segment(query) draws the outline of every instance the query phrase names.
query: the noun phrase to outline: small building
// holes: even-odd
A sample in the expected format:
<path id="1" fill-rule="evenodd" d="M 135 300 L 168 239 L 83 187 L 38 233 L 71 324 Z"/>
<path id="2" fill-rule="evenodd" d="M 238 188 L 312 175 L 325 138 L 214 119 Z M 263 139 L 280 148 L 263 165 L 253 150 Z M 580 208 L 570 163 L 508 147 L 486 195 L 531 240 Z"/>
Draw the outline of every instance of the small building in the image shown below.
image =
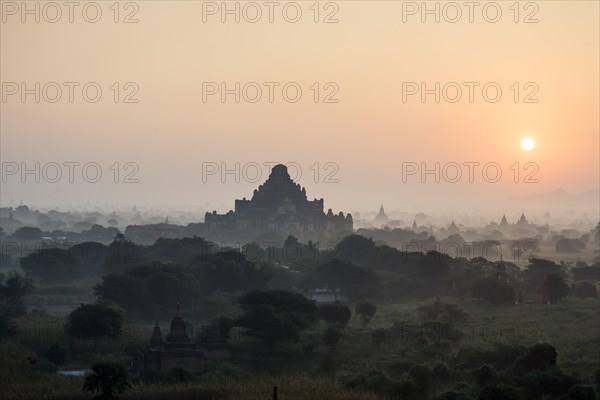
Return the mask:
<path id="1" fill-rule="evenodd" d="M 162 332 L 157 321 L 151 338 L 147 347 L 139 352 L 138 362 L 139 370 L 152 370 L 166 372 L 178 367 L 183 368 L 191 372 L 199 372 L 204 370 L 206 363 L 211 360 L 226 359 L 231 358 L 231 351 L 226 339 L 222 337 L 220 329 L 217 323 L 213 323 L 210 327 L 207 343 L 200 346 L 196 345 L 188 333 L 187 325 L 181 314 L 179 303 L 177 306 L 177 311 L 171 323 L 169 334 L 163 339 Z"/>

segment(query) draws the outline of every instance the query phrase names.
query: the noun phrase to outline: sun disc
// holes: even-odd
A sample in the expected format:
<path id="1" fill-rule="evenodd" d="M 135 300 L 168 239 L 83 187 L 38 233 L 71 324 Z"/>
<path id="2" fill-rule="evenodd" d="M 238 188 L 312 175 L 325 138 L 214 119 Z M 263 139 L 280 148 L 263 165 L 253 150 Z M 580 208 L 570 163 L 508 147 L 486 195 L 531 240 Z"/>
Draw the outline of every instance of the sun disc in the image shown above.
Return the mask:
<path id="1" fill-rule="evenodd" d="M 522 148 L 527 151 L 531 151 L 535 147 L 535 143 L 533 139 L 531 138 L 524 138 L 521 143 Z"/>

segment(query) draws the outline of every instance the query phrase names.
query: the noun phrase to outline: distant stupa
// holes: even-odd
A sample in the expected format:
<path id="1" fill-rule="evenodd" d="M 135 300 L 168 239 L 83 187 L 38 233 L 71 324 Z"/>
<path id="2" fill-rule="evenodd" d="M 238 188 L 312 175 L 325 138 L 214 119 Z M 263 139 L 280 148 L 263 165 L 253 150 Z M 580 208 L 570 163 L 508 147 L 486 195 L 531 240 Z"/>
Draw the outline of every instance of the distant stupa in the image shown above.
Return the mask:
<path id="1" fill-rule="evenodd" d="M 381 204 L 380 209 L 378 214 L 373 221 L 374 224 L 377 225 L 382 225 L 388 222 L 389 221 L 389 217 L 385 213 L 383 205 L 382 206 Z"/>
<path id="2" fill-rule="evenodd" d="M 529 225 L 529 224 L 524 214 L 524 212 L 522 212 L 522 214 L 517 224 L 518 225 L 524 226 L 525 225 Z"/>
<path id="3" fill-rule="evenodd" d="M 447 229 L 449 233 L 458 233 L 460 231 L 458 227 L 456 225 L 453 219 L 451 223 L 451 224 Z"/>

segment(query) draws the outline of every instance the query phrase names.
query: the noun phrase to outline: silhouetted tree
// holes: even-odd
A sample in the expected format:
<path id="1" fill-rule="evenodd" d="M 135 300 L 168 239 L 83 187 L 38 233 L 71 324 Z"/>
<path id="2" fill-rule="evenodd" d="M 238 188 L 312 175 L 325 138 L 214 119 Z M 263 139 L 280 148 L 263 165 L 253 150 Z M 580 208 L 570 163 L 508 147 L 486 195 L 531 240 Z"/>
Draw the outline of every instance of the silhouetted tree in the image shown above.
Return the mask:
<path id="1" fill-rule="evenodd" d="M 74 337 L 87 338 L 100 338 L 104 337 L 113 338 L 117 338 L 121 336 L 125 318 L 123 309 L 114 304 L 104 303 L 82 305 L 73 311 L 68 317 L 68 321 L 66 325 L 66 329 L 69 334 Z"/>
<path id="2" fill-rule="evenodd" d="M 28 277 L 16 272 L 11 272 L 4 284 L 0 283 L 0 315 L 15 316 L 23 314 L 25 311 L 24 301 L 26 296 L 33 290 L 32 280 Z"/>
<path id="3" fill-rule="evenodd" d="M 431 369 L 428 365 L 424 364 L 417 364 L 412 366 L 409 370 L 409 374 L 412 378 L 415 384 L 416 391 L 421 394 L 422 398 L 426 398 L 426 394 L 430 389 L 432 381 L 432 373 Z"/>
<path id="4" fill-rule="evenodd" d="M 379 328 L 372 331 L 371 336 L 373 343 L 376 347 L 380 345 L 384 342 L 388 335 L 388 331 L 383 328 Z"/>
<path id="5" fill-rule="evenodd" d="M 494 277 L 489 277 L 485 278 L 482 278 L 475 281 L 471 289 L 471 293 L 473 297 L 482 299 L 488 302 L 496 305 L 513 304 L 515 300 L 515 293 L 514 288 L 506 283 L 500 282 Z"/>
<path id="6" fill-rule="evenodd" d="M 338 343 L 342 336 L 342 332 L 337 328 L 333 327 L 330 327 L 324 332 L 323 337 L 324 343 L 329 346 L 334 346 Z"/>
<path id="7" fill-rule="evenodd" d="M 43 236 L 43 232 L 39 228 L 26 226 L 27 227 L 22 227 L 17 229 L 11 236 L 11 238 L 16 240 L 31 241 L 37 241 L 41 240 Z"/>
<path id="8" fill-rule="evenodd" d="M 351 312 L 349 307 L 336 302 L 334 303 L 324 303 L 320 304 L 319 309 L 319 318 L 324 321 L 331 325 L 342 326 L 346 326 L 351 318 Z"/>
<path id="9" fill-rule="evenodd" d="M 596 285 L 590 281 L 579 281 L 581 282 L 576 282 L 571 285 L 570 289 L 570 293 L 574 296 L 580 298 L 598 298 L 598 293 Z"/>
<path id="10" fill-rule="evenodd" d="M 574 385 L 569 391 L 567 395 L 566 399 L 571 400 L 597 400 L 598 398 L 592 386 L 588 386 L 580 385 Z"/>
<path id="11" fill-rule="evenodd" d="M 478 369 L 474 371 L 476 381 L 479 386 L 483 386 L 487 385 L 491 383 L 495 380 L 497 376 L 497 372 L 495 368 L 488 364 L 484 364 Z"/>
<path id="12" fill-rule="evenodd" d="M 120 394 L 124 392 L 130 385 L 127 368 L 123 363 L 108 360 L 96 362 L 91 368 L 91 372 L 86 375 L 84 384 L 82 390 L 85 392 L 90 392 L 97 395 L 93 399 L 106 400 L 118 399 Z"/>
<path id="13" fill-rule="evenodd" d="M 377 306 L 369 302 L 364 302 L 356 304 L 355 308 L 355 312 L 362 317 L 363 323 L 363 327 L 366 327 L 366 325 L 371 319 L 375 314 L 377 310 Z"/>
<path id="14" fill-rule="evenodd" d="M 494 384 L 483 388 L 479 395 L 478 400 L 520 400 L 524 399 L 522 392 L 517 388 L 513 386 L 504 384 Z"/>
<path id="15" fill-rule="evenodd" d="M 545 369 L 551 367 L 556 366 L 557 354 L 556 349 L 551 345 L 547 343 L 539 343 L 530 348 L 527 354 L 517 360 L 517 367 L 520 367 L 527 371 L 538 369 Z"/>
<path id="16" fill-rule="evenodd" d="M 550 302 L 552 305 L 556 302 L 569 294 L 569 287 L 561 276 L 557 274 L 549 274 L 544 281 L 544 286 Z"/>
<path id="17" fill-rule="evenodd" d="M 308 276 L 306 282 L 306 287 L 325 287 L 333 289 L 340 289 L 343 295 L 352 301 L 361 300 L 372 296 L 380 289 L 379 280 L 376 274 L 371 268 L 359 266 L 350 262 L 335 259 L 327 263 L 318 266 L 317 270 Z"/>
<path id="18" fill-rule="evenodd" d="M 244 313 L 237 321 L 238 325 L 248 329 L 250 335 L 268 344 L 272 344 L 278 341 L 287 340 L 298 340 L 299 332 L 316 322 L 317 314 L 317 308 L 314 301 L 308 299 L 301 294 L 289 291 L 275 290 L 273 291 L 251 291 L 237 299 Z"/>

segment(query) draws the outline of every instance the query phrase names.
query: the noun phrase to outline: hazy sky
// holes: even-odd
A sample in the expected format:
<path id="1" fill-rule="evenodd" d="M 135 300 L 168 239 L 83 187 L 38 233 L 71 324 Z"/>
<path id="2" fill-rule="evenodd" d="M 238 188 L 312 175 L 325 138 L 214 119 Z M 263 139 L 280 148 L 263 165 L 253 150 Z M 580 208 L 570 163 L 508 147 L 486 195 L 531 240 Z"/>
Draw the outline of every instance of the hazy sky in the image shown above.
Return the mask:
<path id="1" fill-rule="evenodd" d="M 149 204 L 214 204 L 221 212 L 233 207 L 234 198 L 251 197 L 256 173 L 253 162 L 263 165 L 259 184 L 269 175 L 265 162 L 298 163 L 309 198 L 325 198 L 326 206 L 338 211 L 376 209 L 381 202 L 396 210 L 417 205 L 456 204 L 462 199 L 470 206 L 562 188 L 575 193 L 599 187 L 599 1 L 570 1 L 506 2 L 478 2 L 469 21 L 469 8 L 461 6 L 462 18 L 453 24 L 457 9 L 440 1 L 440 23 L 431 15 L 421 15 L 421 4 L 396 1 L 280 2 L 273 6 L 273 23 L 269 22 L 269 7 L 261 3 L 239 2 L 240 23 L 234 21 L 235 15 L 221 15 L 222 2 L 158 1 L 121 2 L 117 17 L 112 1 L 96 3 L 103 13 L 95 24 L 96 7 L 85 1 L 73 10 L 73 23 L 69 22 L 69 9 L 60 1 L 61 17 L 46 3 L 27 2 L 29 8 L 40 7 L 40 22 L 22 10 L 22 3 L 2 1 L 1 52 L 2 109 L 1 113 L 2 203 L 12 198 L 38 204 L 101 202 Z M 230 173 L 223 184 L 219 174 L 203 176 L 203 162 L 234 169 L 240 163 L 240 183 Z M 433 169 L 440 162 L 440 183 L 433 176 L 403 175 L 408 165 Z M 423 82 L 431 90 L 440 82 L 440 103 L 435 103 L 435 94 L 403 96 Z M 235 103 L 235 95 L 206 94 L 224 82 L 229 90 L 240 82 L 240 103 Z M 94 181 L 94 164 L 102 170 L 102 178 L 91 184 L 82 177 L 82 165 L 92 163 L 87 179 Z M 32 173 L 22 180 L 15 166 L 33 169 L 40 162 L 40 184 Z M 34 92 L 21 99 L 22 85 L 32 90 L 39 81 L 40 102 L 36 104 Z M 531 136 L 537 145 L 531 152 L 521 149 L 521 139 Z M 88 85 L 86 102 L 81 88 L 94 81 L 103 91 L 94 104 L 95 85 Z M 462 167 L 462 179 L 453 184 L 456 163 Z M 466 163 L 478 163 L 470 183 Z M 62 178 L 51 184 L 56 175 L 54 162 L 61 165 Z M 337 182 L 325 183 L 327 174 L 336 171 Z M 485 163 L 494 163 L 485 178 L 481 171 Z M 503 174 L 497 183 L 492 181 L 498 165 Z M 262 89 L 262 97 L 254 104 L 256 85 Z M 462 97 L 454 104 L 456 85 L 462 89 Z M 63 91 L 59 100 L 52 104 L 57 86 Z M 529 172 L 539 183 L 523 183 Z M 251 22 L 257 15 L 256 3 L 263 14 L 257 23 Z M 69 183 L 69 161 L 73 163 L 73 183 Z M 493 103 L 497 86 L 503 91 L 500 99 Z M 303 92 L 298 101 L 292 102 L 298 86 Z M 125 183 L 127 172 L 140 182 Z M 515 163 L 519 163 L 519 183 L 515 183 Z M 503 14 L 494 24 L 497 5 Z M 73 89 L 73 103 L 69 102 L 69 84 Z M 129 14 L 137 23 L 122 22 Z M 469 102 L 469 87 L 473 87 L 473 102 Z M 481 92 L 487 83 L 488 101 Z M 273 102 L 269 102 L 269 87 L 273 88 Z M 303 15 L 293 24 L 298 8 Z M 326 16 L 338 23 L 323 23 Z M 316 162 L 320 173 L 315 184 Z M 287 98 L 281 92 L 287 83 Z M 231 10 L 237 2 L 226 2 Z"/>

